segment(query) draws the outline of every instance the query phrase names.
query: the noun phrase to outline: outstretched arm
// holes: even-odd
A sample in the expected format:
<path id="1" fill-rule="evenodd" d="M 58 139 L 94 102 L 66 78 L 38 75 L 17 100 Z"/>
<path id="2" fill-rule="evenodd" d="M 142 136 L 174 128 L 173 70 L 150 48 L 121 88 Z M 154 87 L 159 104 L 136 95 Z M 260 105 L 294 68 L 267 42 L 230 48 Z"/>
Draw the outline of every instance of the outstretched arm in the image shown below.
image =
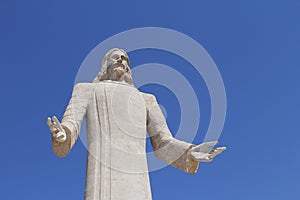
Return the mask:
<path id="1" fill-rule="evenodd" d="M 89 100 L 90 96 L 91 90 L 92 89 L 88 88 L 89 84 L 76 84 L 73 90 L 72 96 L 67 107 L 65 112 L 61 124 L 55 116 L 49 119 L 47 119 L 47 123 L 52 133 L 52 147 L 55 154 L 59 157 L 63 157 L 67 155 L 70 151 L 73 146 L 76 142 L 78 138 L 82 121 L 86 114 Z"/>
<path id="2" fill-rule="evenodd" d="M 198 161 L 193 160 L 189 155 L 189 151 L 195 145 L 178 140 L 172 136 L 171 132 L 170 132 L 165 119 L 157 102 L 155 96 L 148 94 L 144 94 L 145 99 L 147 108 L 147 131 L 150 137 L 151 143 L 155 154 L 158 158 L 171 165 L 184 171 L 192 174 L 197 172 L 198 166 Z"/>
<path id="3" fill-rule="evenodd" d="M 156 156 L 160 159 L 167 163 L 188 173 L 192 174 L 196 173 L 198 168 L 199 162 L 210 162 L 215 156 L 219 154 L 226 149 L 225 147 L 217 148 L 210 148 L 210 146 L 214 146 L 218 142 L 210 142 L 201 144 L 197 146 L 178 140 L 172 136 L 171 132 L 170 132 L 165 119 L 157 102 L 155 96 L 147 94 L 143 94 L 145 99 L 147 108 L 147 129 L 152 145 L 154 151 Z"/>

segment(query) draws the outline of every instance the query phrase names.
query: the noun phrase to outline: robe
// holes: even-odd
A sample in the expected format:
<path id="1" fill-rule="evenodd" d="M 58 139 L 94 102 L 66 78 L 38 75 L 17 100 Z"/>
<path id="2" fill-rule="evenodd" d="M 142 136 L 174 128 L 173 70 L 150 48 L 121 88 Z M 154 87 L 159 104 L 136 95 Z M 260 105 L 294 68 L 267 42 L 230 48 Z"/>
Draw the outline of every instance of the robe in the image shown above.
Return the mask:
<path id="1" fill-rule="evenodd" d="M 65 142 L 57 142 L 53 137 L 52 144 L 54 153 L 59 157 L 64 157 L 69 153 L 78 138 L 82 121 L 86 116 L 86 125 L 88 145 L 88 151 L 85 194 L 85 200 L 152 200 L 148 172 L 146 150 L 146 138 L 148 132 L 154 152 L 157 157 L 165 162 L 190 174 L 196 173 L 198 166 L 198 162 L 192 160 L 188 154 L 188 150 L 195 145 L 174 139 L 170 132 L 164 117 L 154 95 L 143 93 L 133 86 L 125 83 L 108 80 L 97 83 L 82 83 L 76 84 L 61 123 L 68 137 Z"/>

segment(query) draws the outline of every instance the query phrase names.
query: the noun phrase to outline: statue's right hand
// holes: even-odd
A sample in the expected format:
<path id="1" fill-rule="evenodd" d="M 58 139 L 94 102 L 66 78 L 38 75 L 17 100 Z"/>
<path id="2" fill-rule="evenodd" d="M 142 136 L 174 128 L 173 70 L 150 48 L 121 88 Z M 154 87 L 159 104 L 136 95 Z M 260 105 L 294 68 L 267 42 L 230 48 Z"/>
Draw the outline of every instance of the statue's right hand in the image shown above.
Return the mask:
<path id="1" fill-rule="evenodd" d="M 54 137 L 56 141 L 61 142 L 67 141 L 66 140 L 66 136 L 67 138 L 66 134 L 65 130 L 64 130 L 56 116 L 53 116 L 52 119 L 52 121 L 50 117 L 48 117 L 47 122 L 47 124 L 51 132 L 53 137 Z"/>

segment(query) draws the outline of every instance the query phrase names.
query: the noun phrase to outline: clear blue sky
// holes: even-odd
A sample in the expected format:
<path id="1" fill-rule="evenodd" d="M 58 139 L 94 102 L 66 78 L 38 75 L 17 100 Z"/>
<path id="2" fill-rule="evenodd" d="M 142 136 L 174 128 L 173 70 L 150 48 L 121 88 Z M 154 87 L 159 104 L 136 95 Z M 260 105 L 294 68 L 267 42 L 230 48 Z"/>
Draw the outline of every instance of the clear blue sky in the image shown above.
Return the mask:
<path id="1" fill-rule="evenodd" d="M 96 45 L 110 36 L 128 29 L 147 26 L 165 27 L 179 31 L 188 35 L 204 46 L 216 63 L 222 75 L 226 89 L 228 104 L 227 116 L 224 129 L 219 141 L 221 145 L 226 145 L 229 149 L 212 163 L 202 164 L 197 175 L 188 175 L 172 167 L 168 167 L 150 174 L 153 196 L 153 200 L 178 199 L 219 199 L 228 200 L 299 199 L 300 159 L 299 153 L 300 139 L 299 123 L 300 29 L 300 1 L 295 0 L 211 1 L 187 1 L 180 3 L 176 1 L 70 1 L 30 0 L 26 1 L 0 0 L 0 82 L 1 100 L 0 131 L 1 135 L 0 146 L 0 191 L 1 199 L 29 199 L 33 200 L 62 199 L 83 200 L 85 179 L 86 150 L 81 142 L 77 143 L 69 156 L 61 160 L 52 153 L 50 134 L 45 122 L 46 118 L 54 114 L 61 118 L 71 94 L 76 73 L 85 57 Z M 193 143 L 200 143 L 207 128 L 210 115 L 209 98 L 201 77 L 195 78 L 193 71 L 183 70 L 186 76 L 199 85 L 198 97 L 201 103 L 202 119 L 199 132 Z M 158 62 L 179 68 L 184 62 L 163 52 L 147 50 L 130 53 L 133 65 L 151 62 Z M 144 91 L 152 91 L 162 103 L 170 101 L 167 107 L 168 113 L 168 122 L 171 130 L 176 130 L 180 114 L 176 100 L 167 100 L 174 97 L 167 89 L 155 86 L 143 87 Z"/>

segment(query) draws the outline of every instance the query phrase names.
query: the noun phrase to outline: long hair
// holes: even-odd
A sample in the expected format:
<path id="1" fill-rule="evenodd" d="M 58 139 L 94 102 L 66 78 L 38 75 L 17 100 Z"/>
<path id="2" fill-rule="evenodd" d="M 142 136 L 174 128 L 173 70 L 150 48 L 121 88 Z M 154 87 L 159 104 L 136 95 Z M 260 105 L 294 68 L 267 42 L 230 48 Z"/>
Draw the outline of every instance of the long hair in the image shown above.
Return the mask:
<path id="1" fill-rule="evenodd" d="M 110 57 L 112 53 L 116 51 L 120 51 L 124 53 L 128 60 L 129 69 L 127 73 L 126 71 L 126 82 L 132 85 L 133 85 L 132 80 L 131 72 L 130 67 L 130 63 L 129 58 L 126 52 L 122 49 L 116 48 L 112 48 L 114 49 L 109 50 L 105 55 L 102 61 L 101 68 L 100 72 L 99 72 L 95 78 L 94 77 L 93 83 L 97 83 L 101 81 L 109 79 L 108 78 L 108 70 L 107 72 L 108 65 L 107 65 L 109 57 Z"/>

